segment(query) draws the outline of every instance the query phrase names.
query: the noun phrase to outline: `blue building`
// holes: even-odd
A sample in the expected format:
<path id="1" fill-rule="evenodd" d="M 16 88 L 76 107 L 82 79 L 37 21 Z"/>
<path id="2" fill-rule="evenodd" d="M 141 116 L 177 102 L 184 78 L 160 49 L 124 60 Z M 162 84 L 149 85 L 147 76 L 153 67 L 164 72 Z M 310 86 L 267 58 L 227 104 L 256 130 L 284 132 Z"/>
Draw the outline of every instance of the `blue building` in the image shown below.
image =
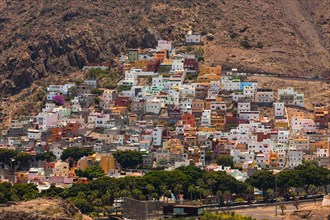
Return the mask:
<path id="1" fill-rule="evenodd" d="M 242 82 L 241 80 L 240 85 L 240 90 L 243 90 L 245 88 L 243 87 L 248 87 L 253 85 L 253 83 L 251 82 Z"/>

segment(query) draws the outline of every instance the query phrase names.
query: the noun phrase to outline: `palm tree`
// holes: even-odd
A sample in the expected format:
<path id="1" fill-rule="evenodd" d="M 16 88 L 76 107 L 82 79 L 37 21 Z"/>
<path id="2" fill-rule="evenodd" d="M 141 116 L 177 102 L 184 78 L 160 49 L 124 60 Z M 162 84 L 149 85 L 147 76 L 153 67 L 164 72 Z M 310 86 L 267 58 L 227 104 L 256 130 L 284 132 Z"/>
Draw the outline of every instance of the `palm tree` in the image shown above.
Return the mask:
<path id="1" fill-rule="evenodd" d="M 153 185 L 149 184 L 146 186 L 146 188 L 148 192 L 148 200 L 150 200 L 151 196 L 155 189 Z"/>
<path id="2" fill-rule="evenodd" d="M 246 191 L 248 198 L 249 204 L 251 202 L 251 198 L 253 198 L 254 194 L 254 187 L 250 186 L 248 186 Z"/>
<path id="3" fill-rule="evenodd" d="M 219 208 L 223 202 L 223 192 L 219 190 L 216 192 L 216 195 L 218 200 Z"/>
<path id="4" fill-rule="evenodd" d="M 274 190 L 273 189 L 269 189 L 266 191 L 267 199 L 268 197 L 268 202 L 270 202 L 274 197 Z"/>
<path id="5" fill-rule="evenodd" d="M 181 193 L 183 188 L 182 184 L 176 184 L 174 188 L 174 192 L 176 196 L 177 194 L 177 200 L 179 198 L 180 194 Z"/>
<path id="6" fill-rule="evenodd" d="M 226 202 L 227 207 L 228 205 L 229 200 L 230 202 L 231 196 L 232 194 L 230 190 L 226 190 L 224 193 L 224 198 Z"/>
<path id="7" fill-rule="evenodd" d="M 98 219 L 100 214 L 101 209 L 100 208 L 102 205 L 102 200 L 98 198 L 97 198 L 93 201 L 93 205 L 96 207 L 97 213 Z"/>
<path id="8" fill-rule="evenodd" d="M 166 185 L 164 184 L 160 186 L 160 191 L 162 196 L 163 196 L 164 201 L 165 203 L 165 198 L 167 194 L 168 189 Z"/>
<path id="9" fill-rule="evenodd" d="M 134 189 L 134 191 L 133 189 L 131 193 L 134 199 L 141 200 L 143 194 L 141 190 L 137 189 Z"/>
<path id="10" fill-rule="evenodd" d="M 192 202 L 193 198 L 193 195 L 196 191 L 196 187 L 194 185 L 190 185 L 188 188 L 188 193 L 190 193 L 190 199 Z"/>

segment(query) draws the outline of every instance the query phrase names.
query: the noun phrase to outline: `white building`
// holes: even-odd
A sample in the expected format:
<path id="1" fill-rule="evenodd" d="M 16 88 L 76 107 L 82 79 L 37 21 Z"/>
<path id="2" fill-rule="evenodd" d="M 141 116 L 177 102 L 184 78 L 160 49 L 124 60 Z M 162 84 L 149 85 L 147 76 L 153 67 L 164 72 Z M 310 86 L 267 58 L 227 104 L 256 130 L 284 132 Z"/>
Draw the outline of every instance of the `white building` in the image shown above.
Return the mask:
<path id="1" fill-rule="evenodd" d="M 36 121 L 39 127 L 39 129 L 46 130 L 51 126 L 56 124 L 58 122 L 59 116 L 58 118 L 58 113 L 46 113 L 42 112 L 44 113 L 39 113 L 36 117 Z"/>
<path id="2" fill-rule="evenodd" d="M 30 139 L 36 140 L 40 140 L 41 138 L 41 130 L 32 129 L 28 129 L 27 133 L 27 137 Z"/>
<path id="3" fill-rule="evenodd" d="M 303 156 L 303 151 L 301 150 L 299 150 L 293 147 L 292 146 L 289 150 L 288 155 L 288 162 L 289 168 L 293 168 L 297 166 L 302 164 Z"/>
<path id="4" fill-rule="evenodd" d="M 146 105 L 145 112 L 148 113 L 152 113 L 158 115 L 161 109 L 162 105 L 161 101 L 156 99 L 151 99 L 153 100 L 148 100 L 146 101 Z"/>
<path id="5" fill-rule="evenodd" d="M 328 149 L 326 149 L 318 148 L 317 151 L 317 157 L 320 158 L 325 157 L 329 157 L 329 154 Z"/>
<path id="6" fill-rule="evenodd" d="M 273 93 L 272 89 L 264 88 L 258 88 L 255 93 L 254 101 L 258 103 L 272 103 L 274 100 Z"/>
<path id="7" fill-rule="evenodd" d="M 248 144 L 248 151 L 251 152 L 258 153 L 262 153 L 266 155 L 269 155 L 272 150 L 273 152 L 274 146 L 274 142 L 272 140 L 268 139 L 264 139 L 264 140 L 260 142 L 256 141 L 249 141 Z"/>
<path id="8" fill-rule="evenodd" d="M 171 51 L 172 49 L 172 43 L 171 41 L 163 40 L 158 40 L 158 44 L 157 49 L 158 51 L 162 50 L 166 50 Z"/>
<path id="9" fill-rule="evenodd" d="M 177 56 L 175 57 L 174 58 L 172 64 L 172 66 L 171 71 L 173 72 L 177 71 L 181 71 L 184 70 L 184 58 L 181 56 Z"/>
<path id="10" fill-rule="evenodd" d="M 243 112 L 247 112 L 251 110 L 251 103 L 249 102 L 238 102 L 237 106 L 238 112 L 238 113 Z"/>
<path id="11" fill-rule="evenodd" d="M 236 91 L 240 90 L 240 79 L 233 78 L 230 76 L 221 76 L 221 86 L 222 90 L 231 91 Z"/>
<path id="12" fill-rule="evenodd" d="M 192 33 L 192 31 L 189 31 L 186 35 L 186 37 L 185 38 L 187 43 L 191 43 L 198 44 L 201 42 L 201 35 L 199 34 Z"/>
<path id="13" fill-rule="evenodd" d="M 243 112 L 240 112 L 239 117 L 240 120 L 259 120 L 259 111 L 247 111 Z"/>
<path id="14" fill-rule="evenodd" d="M 73 97 L 75 98 L 71 100 L 71 111 L 75 113 L 76 113 L 82 110 L 82 108 L 79 102 L 79 98 L 77 97 Z"/>
<path id="15" fill-rule="evenodd" d="M 285 116 L 285 107 L 283 102 L 275 102 L 273 103 L 274 109 L 274 114 L 275 118 L 280 118 Z"/>
<path id="16" fill-rule="evenodd" d="M 152 133 L 153 143 L 154 146 L 161 146 L 162 144 L 162 136 L 163 128 L 162 126 L 158 126 L 154 128 Z"/>
<path id="17" fill-rule="evenodd" d="M 315 120 L 309 119 L 296 119 L 292 121 L 292 131 L 295 132 L 299 131 L 312 132 L 316 130 L 316 125 L 314 121 Z"/>
<path id="18" fill-rule="evenodd" d="M 201 119 L 201 123 L 202 127 L 209 127 L 211 124 L 211 110 L 203 110 Z"/>
<path id="19" fill-rule="evenodd" d="M 278 135 L 277 139 L 278 143 L 287 144 L 289 143 L 289 131 L 284 130 L 282 131 L 278 131 Z"/>

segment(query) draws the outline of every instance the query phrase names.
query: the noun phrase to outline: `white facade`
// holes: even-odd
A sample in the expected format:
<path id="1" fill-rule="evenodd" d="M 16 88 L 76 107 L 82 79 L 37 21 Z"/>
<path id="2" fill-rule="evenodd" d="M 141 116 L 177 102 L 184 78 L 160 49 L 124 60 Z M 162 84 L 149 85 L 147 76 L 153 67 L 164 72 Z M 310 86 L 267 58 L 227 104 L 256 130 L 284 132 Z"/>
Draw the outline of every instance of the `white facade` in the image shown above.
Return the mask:
<path id="1" fill-rule="evenodd" d="M 254 160 L 254 153 L 248 152 L 242 152 L 239 150 L 231 150 L 231 153 L 230 153 L 233 158 L 234 165 L 235 164 L 242 164 L 246 162 L 253 162 Z"/>
<path id="2" fill-rule="evenodd" d="M 186 33 L 186 42 L 188 43 L 192 43 L 199 44 L 201 41 L 201 35 L 199 34 L 193 34 L 190 30 L 187 35 Z"/>
<path id="3" fill-rule="evenodd" d="M 242 112 L 246 112 L 251 110 L 251 103 L 249 102 L 238 102 L 237 106 L 238 112 L 238 113 Z"/>
<path id="4" fill-rule="evenodd" d="M 160 50 L 166 50 L 171 51 L 172 49 L 172 43 L 171 41 L 163 40 L 158 40 L 158 44 L 157 48 L 158 52 Z"/>
<path id="5" fill-rule="evenodd" d="M 275 115 L 273 116 L 278 117 L 284 117 L 285 115 L 285 107 L 283 102 L 275 102 L 273 103 L 274 109 L 274 113 Z"/>
<path id="6" fill-rule="evenodd" d="M 202 127 L 209 127 L 211 124 L 211 110 L 203 110 L 201 119 L 201 123 Z"/>
<path id="7" fill-rule="evenodd" d="M 231 91 L 236 91 L 240 90 L 240 80 L 238 79 L 233 79 L 230 77 L 226 76 L 222 76 L 221 79 L 221 86 L 222 90 Z"/>
<path id="8" fill-rule="evenodd" d="M 289 131 L 278 131 L 278 135 L 277 139 L 278 143 L 288 144 L 289 142 Z"/>
<path id="9" fill-rule="evenodd" d="M 320 158 L 325 157 L 329 157 L 329 153 L 328 149 L 326 149 L 318 148 L 317 151 L 317 157 Z"/>
<path id="10" fill-rule="evenodd" d="M 39 129 L 46 130 L 52 125 L 56 124 L 58 121 L 58 113 L 39 113 L 36 117 L 37 123 L 39 127 Z"/>
<path id="11" fill-rule="evenodd" d="M 152 133 L 153 143 L 154 146 L 161 146 L 162 144 L 162 136 L 163 128 L 162 126 L 158 126 L 154 128 Z"/>
<path id="12" fill-rule="evenodd" d="M 28 128 L 27 137 L 30 139 L 37 140 L 41 139 L 41 130 L 29 129 Z"/>
<path id="13" fill-rule="evenodd" d="M 316 125 L 314 121 L 315 120 L 309 119 L 296 119 L 292 121 L 292 129 L 294 132 L 301 131 L 306 131 L 304 132 L 310 131 L 312 132 L 316 130 Z"/>
<path id="14" fill-rule="evenodd" d="M 293 168 L 297 166 L 302 164 L 303 156 L 303 152 L 300 150 L 295 149 L 297 148 L 291 148 L 290 150 L 289 148 L 288 157 L 288 162 L 289 168 Z"/>
<path id="15" fill-rule="evenodd" d="M 174 59 L 172 63 L 172 66 L 171 71 L 173 72 L 178 71 L 180 71 L 184 70 L 184 58 L 182 57 L 178 57 Z"/>
<path id="16" fill-rule="evenodd" d="M 152 113 L 158 115 L 161 109 L 162 104 L 160 100 L 154 99 L 150 100 L 148 100 L 146 101 L 146 105 L 145 112 L 148 113 Z"/>
<path id="17" fill-rule="evenodd" d="M 269 155 L 271 150 L 272 152 L 274 148 L 274 142 L 272 140 L 268 139 L 265 139 L 261 142 L 253 141 L 249 141 L 248 144 L 248 151 L 251 152 L 258 153 L 262 153 L 268 155 Z"/>
<path id="18" fill-rule="evenodd" d="M 244 112 L 240 112 L 239 117 L 240 120 L 259 120 L 259 111 L 248 111 Z"/>

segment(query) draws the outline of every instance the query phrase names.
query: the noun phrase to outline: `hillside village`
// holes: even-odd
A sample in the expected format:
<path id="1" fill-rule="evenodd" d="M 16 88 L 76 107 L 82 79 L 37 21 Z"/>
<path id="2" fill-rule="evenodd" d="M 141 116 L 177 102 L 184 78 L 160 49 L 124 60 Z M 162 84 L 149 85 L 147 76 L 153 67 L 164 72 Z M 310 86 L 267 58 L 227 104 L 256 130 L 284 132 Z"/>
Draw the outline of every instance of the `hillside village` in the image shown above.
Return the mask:
<path id="1" fill-rule="evenodd" d="M 89 182 L 87 178 L 77 177 L 75 170 L 83 171 L 93 165 L 100 166 L 106 175 L 117 178 L 128 176 L 143 176 L 147 170 L 154 169 L 173 170 L 182 166 L 194 165 L 208 171 L 223 171 L 240 181 L 244 181 L 258 170 L 265 169 L 272 170 L 291 169 L 302 164 L 304 160 L 316 160 L 320 166 L 330 168 L 330 136 L 329 132 L 330 118 L 330 104 L 314 108 L 313 118 L 306 117 L 304 109 L 304 94 L 296 92 L 292 87 L 275 90 L 258 87 L 258 82 L 246 80 L 246 73 L 242 73 L 236 69 L 223 70 L 220 64 L 209 64 L 204 62 L 202 50 L 180 51 L 172 45 L 171 41 L 159 40 L 157 48 L 134 48 L 118 57 L 120 65 L 113 67 L 111 63 L 90 63 L 83 68 L 87 77 L 81 82 L 72 82 L 62 85 L 53 85 L 50 81 L 47 90 L 47 101 L 39 114 L 17 120 L 12 120 L 10 129 L 5 130 L 0 138 L 0 148 L 21 151 L 31 155 L 37 155 L 52 152 L 56 157 L 54 161 L 48 161 L 44 159 L 29 161 L 25 171 L 17 169 L 19 165 L 14 160 L 1 167 L 1 181 L 8 181 L 14 183 L 34 183 L 40 191 L 50 188 L 53 183 L 56 187 L 66 188 L 77 182 Z M 135 166 L 119 164 L 114 155 L 122 151 L 136 151 L 142 155 L 142 160 Z M 122 73 L 116 80 L 113 88 L 105 88 L 100 86 L 98 75 L 109 73 L 109 69 Z M 90 150 L 93 154 L 83 156 L 75 161 L 67 157 L 64 161 L 62 153 L 70 148 L 82 148 Z M 196 47 L 200 42 L 200 35 L 190 32 L 185 36 L 188 47 Z M 223 164 L 219 159 L 225 156 L 232 159 L 233 165 Z M 260 108 L 267 108 L 270 114 L 262 114 Z"/>

